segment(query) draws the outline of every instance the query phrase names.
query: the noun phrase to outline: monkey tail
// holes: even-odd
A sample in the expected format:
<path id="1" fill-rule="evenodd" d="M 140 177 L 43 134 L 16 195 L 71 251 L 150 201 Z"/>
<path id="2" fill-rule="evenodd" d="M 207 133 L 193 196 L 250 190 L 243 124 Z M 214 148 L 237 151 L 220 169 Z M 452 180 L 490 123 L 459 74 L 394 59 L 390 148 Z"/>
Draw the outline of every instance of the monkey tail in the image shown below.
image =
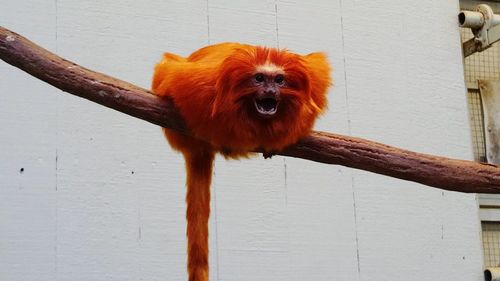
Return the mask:
<path id="1" fill-rule="evenodd" d="M 209 149 L 201 149 L 189 152 L 185 151 L 184 155 L 186 163 L 187 179 L 187 193 L 186 197 L 187 209 L 186 215 L 187 221 L 188 261 L 187 266 L 189 277 L 189 281 L 208 281 L 209 264 L 208 263 L 208 223 L 210 212 L 210 187 L 212 174 L 212 170 L 215 153 Z"/>

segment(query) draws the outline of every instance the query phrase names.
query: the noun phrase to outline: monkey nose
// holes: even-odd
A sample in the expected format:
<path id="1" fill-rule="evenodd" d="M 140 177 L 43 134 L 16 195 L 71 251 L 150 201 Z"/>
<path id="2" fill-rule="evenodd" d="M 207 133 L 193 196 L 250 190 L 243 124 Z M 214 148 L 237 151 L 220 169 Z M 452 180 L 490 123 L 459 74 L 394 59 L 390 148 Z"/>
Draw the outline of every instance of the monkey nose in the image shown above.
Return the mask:
<path id="1" fill-rule="evenodd" d="M 266 89 L 264 92 L 265 96 L 275 96 L 276 94 L 276 90 L 274 89 Z"/>

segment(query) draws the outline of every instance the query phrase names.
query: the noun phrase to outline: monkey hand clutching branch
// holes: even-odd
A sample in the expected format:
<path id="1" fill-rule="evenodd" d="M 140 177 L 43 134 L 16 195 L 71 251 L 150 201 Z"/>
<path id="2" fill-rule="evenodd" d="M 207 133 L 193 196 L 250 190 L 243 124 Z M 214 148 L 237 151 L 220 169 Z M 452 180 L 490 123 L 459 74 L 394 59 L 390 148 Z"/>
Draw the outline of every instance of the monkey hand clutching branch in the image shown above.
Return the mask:
<path id="1" fill-rule="evenodd" d="M 263 149 L 267 157 L 298 141 L 302 137 L 309 134 L 318 115 L 324 111 L 327 105 L 327 90 L 331 84 L 330 67 L 324 53 L 313 53 L 304 56 L 284 50 L 233 43 L 223 43 L 201 48 L 186 58 L 167 52 L 156 66 L 152 83 L 152 91 L 159 96 L 168 96 L 172 99 L 191 132 L 192 136 L 185 135 L 166 128 L 163 129 L 170 146 L 184 155 L 187 174 L 187 208 L 188 272 L 190 281 L 208 281 L 208 222 L 210 210 L 210 187 L 213 163 L 215 154 L 220 153 L 227 158 L 245 157 L 257 149 Z"/>

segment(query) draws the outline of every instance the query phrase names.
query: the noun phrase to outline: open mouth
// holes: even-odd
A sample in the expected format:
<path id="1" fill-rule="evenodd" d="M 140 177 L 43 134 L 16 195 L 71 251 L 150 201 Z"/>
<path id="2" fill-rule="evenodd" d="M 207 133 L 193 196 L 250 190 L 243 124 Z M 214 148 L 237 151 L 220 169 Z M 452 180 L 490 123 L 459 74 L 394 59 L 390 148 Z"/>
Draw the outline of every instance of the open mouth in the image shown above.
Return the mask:
<path id="1" fill-rule="evenodd" d="M 277 111 L 278 104 L 278 100 L 274 97 L 264 97 L 262 98 L 255 98 L 254 102 L 255 104 L 256 109 L 259 114 L 265 117 L 270 117 L 274 115 Z"/>

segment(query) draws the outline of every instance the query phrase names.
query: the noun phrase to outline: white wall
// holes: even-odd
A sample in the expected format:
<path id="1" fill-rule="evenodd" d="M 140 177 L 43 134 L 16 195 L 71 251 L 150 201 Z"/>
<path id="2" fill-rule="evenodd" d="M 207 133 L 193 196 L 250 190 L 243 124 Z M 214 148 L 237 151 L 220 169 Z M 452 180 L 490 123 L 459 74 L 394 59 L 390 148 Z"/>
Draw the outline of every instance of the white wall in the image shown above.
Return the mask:
<path id="1" fill-rule="evenodd" d="M 230 1 L 226 0 L 164 1 L 0 0 L 0 24 L 25 36 L 66 58 L 92 69 L 109 74 L 147 88 L 154 64 L 165 50 L 185 55 L 206 44 L 224 41 L 237 41 L 283 47 L 302 53 L 321 50 L 328 52 L 334 68 L 335 87 L 330 94 L 330 111 L 318 122 L 317 129 L 367 138 L 417 151 L 465 159 L 472 159 L 459 36 L 456 20 L 458 1 L 357 1 L 353 0 L 293 1 L 278 0 Z M 184 176 L 182 157 L 170 150 L 156 126 L 61 92 L 4 63 L 0 64 L 0 280 L 186 280 L 185 265 Z M 288 158 L 275 157 L 271 160 L 216 161 L 211 223 L 211 280 L 364 280 L 480 280 L 483 267 L 475 196 L 442 191 L 411 183 L 361 171 Z"/>

